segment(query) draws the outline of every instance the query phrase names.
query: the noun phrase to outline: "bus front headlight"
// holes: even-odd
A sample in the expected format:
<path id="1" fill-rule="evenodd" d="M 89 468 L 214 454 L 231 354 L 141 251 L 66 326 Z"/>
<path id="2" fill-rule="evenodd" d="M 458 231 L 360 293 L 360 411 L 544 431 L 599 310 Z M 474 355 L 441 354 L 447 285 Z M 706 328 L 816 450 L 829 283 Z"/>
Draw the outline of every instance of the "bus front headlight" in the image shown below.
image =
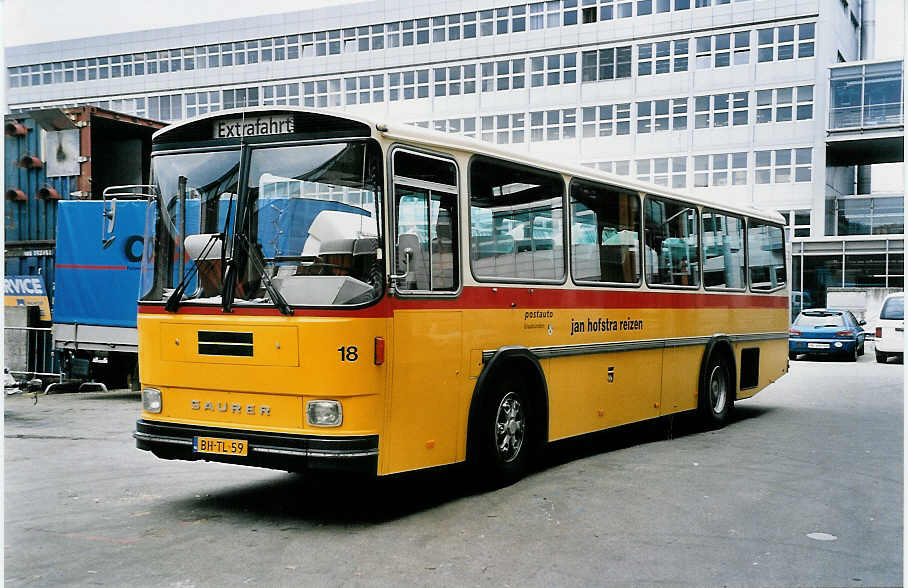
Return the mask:
<path id="1" fill-rule="evenodd" d="M 160 390 L 152 388 L 144 388 L 142 391 L 142 402 L 143 410 L 150 413 L 160 413 L 162 410 L 162 396 Z"/>
<path id="2" fill-rule="evenodd" d="M 310 425 L 321 427 L 333 427 L 340 426 L 342 422 L 342 407 L 340 402 L 331 400 L 316 400 L 307 402 L 307 420 Z"/>

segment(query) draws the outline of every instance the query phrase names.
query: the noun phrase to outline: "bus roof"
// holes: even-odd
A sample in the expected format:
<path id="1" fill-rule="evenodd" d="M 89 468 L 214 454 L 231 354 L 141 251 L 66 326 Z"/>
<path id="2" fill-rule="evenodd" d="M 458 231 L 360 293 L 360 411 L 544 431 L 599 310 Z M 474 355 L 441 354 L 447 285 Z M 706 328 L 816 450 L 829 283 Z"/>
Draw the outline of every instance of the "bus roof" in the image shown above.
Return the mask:
<path id="1" fill-rule="evenodd" d="M 531 155 L 468 137 L 432 130 L 393 120 L 385 120 L 353 114 L 343 109 L 329 108 L 311 108 L 295 106 L 257 106 L 215 112 L 182 121 L 156 131 L 153 135 L 153 142 L 176 129 L 206 119 L 215 119 L 247 113 L 284 112 L 298 112 L 350 120 L 366 125 L 383 137 L 420 144 L 426 147 L 439 147 L 495 157 L 576 177 L 600 182 L 646 193 L 663 196 L 725 211 L 753 217 L 779 224 L 785 224 L 784 217 L 777 212 L 748 206 L 732 205 L 709 198 L 684 193 L 662 186 L 636 180 L 627 176 L 620 176 L 577 164 L 573 165 L 550 161 Z"/>

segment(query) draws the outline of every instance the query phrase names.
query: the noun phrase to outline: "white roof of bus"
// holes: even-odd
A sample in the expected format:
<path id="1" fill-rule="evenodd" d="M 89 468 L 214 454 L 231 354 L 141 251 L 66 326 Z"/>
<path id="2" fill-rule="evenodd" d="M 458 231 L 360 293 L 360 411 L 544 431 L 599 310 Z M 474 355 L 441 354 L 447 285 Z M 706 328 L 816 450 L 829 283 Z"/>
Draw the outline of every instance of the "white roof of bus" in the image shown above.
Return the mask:
<path id="1" fill-rule="evenodd" d="M 748 206 L 732 205 L 709 198 L 682 193 L 663 186 L 638 181 L 629 177 L 606 173 L 586 166 L 566 164 L 547 160 L 468 137 L 426 129 L 410 124 L 389 120 L 383 120 L 352 114 L 342 109 L 328 108 L 311 108 L 292 106 L 259 106 L 230 110 L 224 110 L 185 120 L 156 131 L 153 135 L 153 140 L 176 128 L 205 119 L 221 118 L 225 116 L 274 111 L 301 112 L 333 116 L 363 123 L 384 137 L 423 145 L 428 148 L 433 146 L 492 156 L 577 177 L 598 181 L 630 189 L 677 199 L 738 214 L 746 215 L 785 225 L 785 218 L 777 212 Z"/>

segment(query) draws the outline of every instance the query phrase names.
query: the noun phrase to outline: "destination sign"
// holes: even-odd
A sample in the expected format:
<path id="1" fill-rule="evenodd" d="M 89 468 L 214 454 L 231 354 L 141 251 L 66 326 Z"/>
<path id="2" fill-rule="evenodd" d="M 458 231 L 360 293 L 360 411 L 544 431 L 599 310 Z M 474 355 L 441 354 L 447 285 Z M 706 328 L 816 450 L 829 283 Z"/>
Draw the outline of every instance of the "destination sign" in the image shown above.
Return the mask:
<path id="1" fill-rule="evenodd" d="M 294 129 L 294 122 L 292 113 L 286 115 L 251 117 L 217 120 L 214 124 L 214 138 L 222 139 L 293 133 Z"/>

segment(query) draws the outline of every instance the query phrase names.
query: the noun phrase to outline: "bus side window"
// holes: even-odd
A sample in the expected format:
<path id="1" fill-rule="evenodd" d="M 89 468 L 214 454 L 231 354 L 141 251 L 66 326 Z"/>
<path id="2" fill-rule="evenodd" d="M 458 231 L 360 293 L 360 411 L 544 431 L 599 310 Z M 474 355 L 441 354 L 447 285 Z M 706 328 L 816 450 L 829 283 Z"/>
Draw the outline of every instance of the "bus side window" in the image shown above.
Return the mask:
<path id="1" fill-rule="evenodd" d="M 747 235 L 748 244 L 747 249 L 749 276 L 751 290 L 771 290 L 784 285 L 786 281 L 786 274 L 784 240 L 784 234 L 780 226 L 772 225 L 748 218 Z"/>
<path id="2" fill-rule="evenodd" d="M 619 191 L 613 188 L 574 178 L 570 184 L 571 207 L 571 247 L 573 276 L 575 281 L 638 284 L 640 279 L 639 256 L 640 208 L 638 195 Z"/>
<path id="3" fill-rule="evenodd" d="M 396 282 L 398 290 L 445 292 L 456 291 L 459 285 L 457 254 L 457 177 L 455 164 L 448 160 L 397 149 L 393 155 L 395 224 L 394 237 L 396 249 L 394 274 L 401 276 Z"/>
<path id="4" fill-rule="evenodd" d="M 561 175 L 540 169 L 477 155 L 470 162 L 470 254 L 473 274 L 480 280 L 518 280 L 530 282 L 559 282 L 564 280 L 565 270 L 563 225 L 564 181 Z"/>
<path id="5" fill-rule="evenodd" d="M 698 215 L 696 208 L 687 204 L 652 197 L 648 195 L 645 202 L 645 269 L 647 283 L 651 285 L 692 286 L 699 286 L 699 238 Z"/>
<path id="6" fill-rule="evenodd" d="M 704 285 L 708 288 L 744 289 L 746 285 L 746 278 L 744 260 L 744 222 L 742 218 L 707 209 L 703 213 L 702 227 L 703 225 Z"/>

